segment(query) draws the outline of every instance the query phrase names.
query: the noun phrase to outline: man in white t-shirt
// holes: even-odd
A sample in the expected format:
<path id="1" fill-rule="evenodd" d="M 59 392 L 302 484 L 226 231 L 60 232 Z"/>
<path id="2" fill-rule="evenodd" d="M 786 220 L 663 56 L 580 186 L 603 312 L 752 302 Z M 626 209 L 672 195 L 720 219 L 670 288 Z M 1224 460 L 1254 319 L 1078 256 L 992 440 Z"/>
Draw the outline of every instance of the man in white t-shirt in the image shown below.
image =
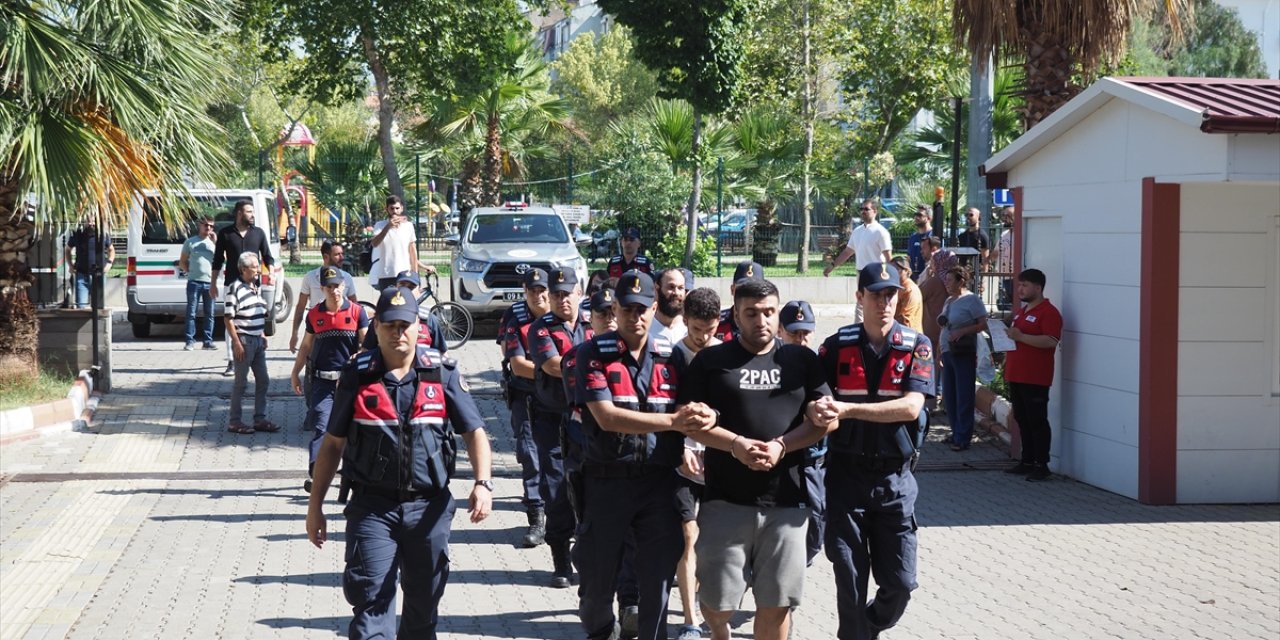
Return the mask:
<path id="1" fill-rule="evenodd" d="M 392 195 L 387 197 L 385 208 L 387 219 L 377 222 L 373 228 L 374 235 L 371 242 L 372 248 L 372 265 L 369 275 L 369 282 L 378 291 L 395 285 L 397 274 L 404 271 L 435 273 L 433 266 L 419 264 L 416 249 L 416 235 L 413 225 L 404 214 L 403 203 L 399 197 Z"/>
<path id="2" fill-rule="evenodd" d="M 863 223 L 854 229 L 846 246 L 830 265 L 824 269 L 824 277 L 829 276 L 831 272 L 842 265 L 851 257 L 856 256 L 856 265 L 858 269 L 873 263 L 888 263 L 892 257 L 892 242 L 888 230 L 876 220 L 877 216 L 876 202 L 872 199 L 867 199 L 860 204 L 859 212 Z M 861 305 L 855 305 L 855 320 L 861 322 Z"/>
<path id="3" fill-rule="evenodd" d="M 670 268 L 659 272 L 656 279 L 657 292 L 657 308 L 650 331 L 651 335 L 663 336 L 674 344 L 684 338 L 687 332 L 683 317 L 683 307 L 687 289 L 692 288 L 693 274 L 681 268 Z"/>
<path id="4" fill-rule="evenodd" d="M 344 281 L 344 297 L 354 302 L 358 302 L 356 290 L 353 277 L 341 268 L 345 258 L 345 248 L 340 242 L 326 241 L 321 246 L 322 265 L 304 275 L 293 316 L 292 331 L 289 346 L 291 353 L 296 353 L 299 340 L 299 330 L 307 311 L 325 299 L 326 293 L 321 284 L 321 271 L 327 267 L 335 268 Z"/>

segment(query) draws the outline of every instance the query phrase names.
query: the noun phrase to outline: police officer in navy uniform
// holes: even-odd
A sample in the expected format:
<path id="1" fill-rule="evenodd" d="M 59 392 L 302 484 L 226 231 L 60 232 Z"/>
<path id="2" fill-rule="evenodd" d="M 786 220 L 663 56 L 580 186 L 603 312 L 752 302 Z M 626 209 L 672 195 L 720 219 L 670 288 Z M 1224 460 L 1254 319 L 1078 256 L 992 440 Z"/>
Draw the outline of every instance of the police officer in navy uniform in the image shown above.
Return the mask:
<path id="1" fill-rule="evenodd" d="M 736 266 L 730 290 L 730 299 L 732 299 L 738 284 L 743 281 L 764 281 L 764 268 L 758 263 L 751 261 L 743 261 Z M 731 342 L 736 339 L 738 331 L 733 311 L 733 305 L 721 311 L 720 323 L 715 332 L 715 337 L 723 342 Z"/>
<path id="2" fill-rule="evenodd" d="M 311 474 L 326 431 L 341 370 L 358 350 L 370 324 L 363 307 L 346 298 L 345 278 L 337 267 L 328 266 L 321 269 L 319 280 L 325 295 L 324 299 L 306 312 L 306 332 L 297 353 L 291 376 L 292 388 L 296 394 L 303 395 L 305 388 L 308 410 L 304 423 L 313 433 L 309 453 L 308 478 L 304 483 L 304 490 L 310 493 L 312 486 Z M 309 384 L 304 385 L 300 375 L 305 365 Z"/>
<path id="3" fill-rule="evenodd" d="M 563 420 L 568 407 L 563 387 L 561 366 L 564 354 L 586 338 L 587 325 L 579 319 L 581 291 L 576 273 L 571 267 L 552 270 L 548 275 L 552 311 L 532 322 L 528 336 L 530 355 L 535 368 L 535 392 L 530 398 L 529 412 L 532 432 L 539 457 L 541 488 L 547 499 L 547 519 L 545 539 L 550 548 L 554 569 L 551 587 L 568 588 L 571 580 L 570 543 L 575 524 L 571 511 L 561 508 L 552 510 L 552 505 L 563 507 L 566 503 L 563 456 L 560 433 Z"/>
<path id="4" fill-rule="evenodd" d="M 429 309 L 419 306 L 419 321 L 421 325 L 418 337 L 418 344 L 435 350 L 443 354 L 447 353 L 448 349 L 442 328 L 437 317 L 429 313 Z M 408 271 L 401 271 L 396 277 L 396 286 L 407 289 L 416 299 L 419 293 L 420 277 L 416 272 Z M 363 350 L 372 351 L 378 349 L 378 340 L 376 332 L 368 332 L 361 344 Z"/>
<path id="5" fill-rule="evenodd" d="M 898 271 L 889 263 L 871 263 L 859 272 L 857 299 L 863 311 L 862 323 L 845 326 L 825 340 L 818 352 L 835 399 L 831 402 L 840 419 L 838 426 L 830 435 L 826 474 L 826 554 L 834 565 L 839 621 L 838 640 L 869 640 L 899 622 L 916 583 L 917 540 L 914 510 L 918 487 L 912 471 L 926 428 L 925 398 L 933 394 L 934 356 L 929 338 L 893 320 L 900 286 Z M 873 573 L 879 589 L 868 604 L 868 578 Z"/>
<path id="6" fill-rule="evenodd" d="M 621 254 L 611 257 L 607 265 L 607 272 L 610 278 L 618 278 L 628 271 L 634 270 L 643 272 L 651 275 L 653 267 L 648 257 L 640 254 L 641 238 L 639 228 L 631 227 L 624 231 L 621 237 Z"/>
<path id="7" fill-rule="evenodd" d="M 328 538 L 323 502 L 341 457 L 345 476 L 353 482 L 353 496 L 346 508 L 344 594 L 354 610 L 348 636 L 353 639 L 394 637 L 432 640 L 437 637 L 438 607 L 449 573 L 448 541 L 455 504 L 448 485 L 455 469 L 456 445 L 452 430 L 461 431 L 476 480 L 467 505 L 473 524 L 485 520 L 492 508 L 491 454 L 482 419 L 453 360 L 418 345 L 418 305 L 408 289 L 390 288 L 382 292 L 376 308 L 375 330 L 380 334 L 378 351 L 363 352 L 343 368 L 326 436 L 315 466 L 315 486 L 310 498 L 306 520 L 307 539 L 320 548 Z M 397 572 L 405 594 L 403 612 L 397 626 L 395 597 Z"/>
<path id="8" fill-rule="evenodd" d="M 580 574 L 579 615 L 588 639 L 617 639 L 621 631 L 612 609 L 615 582 L 626 536 L 633 533 L 636 543 L 636 569 L 639 589 L 638 636 L 641 640 L 666 639 L 667 600 L 676 565 L 684 549 L 681 521 L 675 498 L 678 485 L 675 469 L 682 461 L 683 435 L 710 429 L 715 423 L 715 412 L 700 402 L 674 409 L 682 358 L 667 341 L 647 334 L 656 309 L 653 281 L 648 274 L 631 270 L 618 279 L 614 304 L 618 330 L 593 337 L 577 353 L 577 399 L 588 408 L 582 415 L 587 444 L 583 466 L 585 489 L 583 515 L 572 557 Z"/>
<path id="9" fill-rule="evenodd" d="M 520 544 L 529 549 L 544 543 L 546 518 L 545 505 L 550 498 L 544 493 L 546 486 L 529 415 L 529 403 L 534 391 L 535 368 L 529 350 L 528 333 L 533 321 L 549 312 L 550 307 L 547 271 L 533 267 L 523 275 L 525 299 L 522 307 L 518 302 L 509 309 L 510 315 L 500 330 L 503 343 L 503 365 L 512 429 L 515 436 L 517 460 L 522 464 L 523 503 L 526 509 L 528 527 Z"/>
<path id="10" fill-rule="evenodd" d="M 808 494 L 811 512 L 807 534 L 807 562 L 809 567 L 821 551 L 825 529 L 826 494 L 825 487 L 827 439 L 823 439 L 805 449 L 805 464 L 801 467 Z M 785 343 L 810 348 L 808 340 L 816 329 L 816 317 L 810 304 L 805 300 L 788 301 L 779 312 L 781 340 Z"/>

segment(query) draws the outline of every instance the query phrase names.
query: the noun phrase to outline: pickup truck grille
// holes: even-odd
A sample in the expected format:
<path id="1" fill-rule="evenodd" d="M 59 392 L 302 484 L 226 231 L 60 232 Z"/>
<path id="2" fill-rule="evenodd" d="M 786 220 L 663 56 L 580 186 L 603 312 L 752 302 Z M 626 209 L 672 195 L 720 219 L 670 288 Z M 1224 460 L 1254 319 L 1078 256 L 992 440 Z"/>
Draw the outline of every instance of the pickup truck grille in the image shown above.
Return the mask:
<path id="1" fill-rule="evenodd" d="M 523 288 L 523 273 L 517 273 L 517 266 L 526 265 L 530 268 L 539 268 L 549 272 L 554 268 L 550 263 L 540 262 L 531 262 L 509 263 L 504 262 L 491 265 L 484 277 L 484 283 L 489 289 L 500 288 Z"/>

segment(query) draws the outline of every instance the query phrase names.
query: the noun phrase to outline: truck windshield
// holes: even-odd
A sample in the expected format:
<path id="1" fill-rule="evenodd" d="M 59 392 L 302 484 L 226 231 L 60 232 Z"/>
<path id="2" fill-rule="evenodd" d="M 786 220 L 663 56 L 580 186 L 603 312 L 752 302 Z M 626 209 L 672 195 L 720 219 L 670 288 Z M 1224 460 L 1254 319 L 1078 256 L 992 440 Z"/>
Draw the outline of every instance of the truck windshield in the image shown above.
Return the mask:
<path id="1" fill-rule="evenodd" d="M 166 228 L 161 201 L 157 198 L 149 197 L 144 200 L 143 208 L 142 243 L 147 244 L 180 244 L 196 233 L 198 220 L 206 216 L 213 218 L 217 231 L 234 223 L 233 207 L 238 200 L 253 200 L 246 196 L 239 197 L 202 195 L 185 198 L 179 217 L 181 224 L 175 228 Z M 266 216 L 268 223 L 268 239 L 276 236 L 276 223 L 274 211 L 258 211 L 255 206 L 255 218 L 261 226 L 261 216 Z"/>
<path id="2" fill-rule="evenodd" d="M 476 216 L 466 240 L 472 244 L 527 243 L 547 243 L 562 244 L 569 241 L 565 226 L 558 217 L 550 215 L 502 214 Z"/>

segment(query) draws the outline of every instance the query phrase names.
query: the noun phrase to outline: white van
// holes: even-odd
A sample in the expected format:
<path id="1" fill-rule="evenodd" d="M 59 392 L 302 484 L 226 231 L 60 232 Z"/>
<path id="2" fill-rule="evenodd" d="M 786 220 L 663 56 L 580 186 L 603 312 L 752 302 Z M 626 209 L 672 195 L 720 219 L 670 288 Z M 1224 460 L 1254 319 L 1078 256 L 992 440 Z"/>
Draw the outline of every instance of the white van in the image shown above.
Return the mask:
<path id="1" fill-rule="evenodd" d="M 290 313 L 292 293 L 283 276 L 283 257 L 279 243 L 277 202 L 273 192 L 256 189 L 192 189 L 182 218 L 186 225 L 171 231 L 165 227 L 157 194 L 152 192 L 136 198 L 129 212 L 127 242 L 127 290 L 128 318 L 136 338 L 149 337 L 152 323 L 185 322 L 187 274 L 179 272 L 178 265 L 183 243 L 194 234 L 198 220 L 206 216 L 213 219 L 218 230 L 234 223 L 233 206 L 239 200 L 249 200 L 254 205 L 255 225 L 264 231 L 274 263 L 271 269 L 262 271 L 262 294 L 272 311 L 264 332 L 269 336 L 274 334 L 277 322 L 283 322 Z M 224 315 L 221 297 L 214 300 L 213 308 L 216 319 Z M 221 335 L 223 322 L 215 322 L 215 331 Z M 225 293 L 226 287 L 218 281 L 219 295 Z M 223 268 L 235 271 L 237 265 L 231 264 Z"/>

